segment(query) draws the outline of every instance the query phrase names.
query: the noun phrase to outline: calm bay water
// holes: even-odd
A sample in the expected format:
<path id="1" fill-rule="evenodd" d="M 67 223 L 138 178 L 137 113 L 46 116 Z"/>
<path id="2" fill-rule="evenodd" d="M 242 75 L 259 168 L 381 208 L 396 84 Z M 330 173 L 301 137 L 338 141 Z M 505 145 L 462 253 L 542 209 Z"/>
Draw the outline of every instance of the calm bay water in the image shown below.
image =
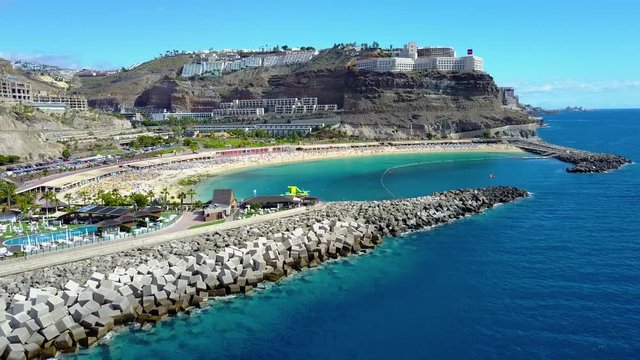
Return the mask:
<path id="1" fill-rule="evenodd" d="M 459 358 L 463 359 L 508 358 L 640 358 L 640 168 L 635 163 L 611 174 L 580 175 L 563 172 L 567 165 L 552 159 L 525 159 L 521 156 L 493 154 L 438 154 L 434 155 L 398 155 L 304 163 L 252 169 L 214 178 L 201 188 L 201 198 L 210 197 L 212 187 L 233 187 L 240 198 L 258 194 L 283 193 L 287 185 L 298 185 L 325 200 L 360 200 L 422 195 L 451 188 L 508 185 L 524 187 L 534 196 L 433 230 L 390 240 L 366 255 L 335 262 L 302 273 L 251 295 L 214 303 L 211 308 L 195 316 L 178 318 L 162 323 L 150 332 L 126 331 L 108 343 L 74 355 L 79 358 L 132 359 L 151 357 L 162 359 L 196 359 L 220 357 L 239 359 L 308 359 Z M 550 142 L 592 150 L 614 152 L 639 161 L 640 111 L 613 110 L 588 113 L 569 113 L 546 116 L 550 127 L 539 131 Z M 394 167 L 390 175 L 382 176 L 386 169 Z"/>

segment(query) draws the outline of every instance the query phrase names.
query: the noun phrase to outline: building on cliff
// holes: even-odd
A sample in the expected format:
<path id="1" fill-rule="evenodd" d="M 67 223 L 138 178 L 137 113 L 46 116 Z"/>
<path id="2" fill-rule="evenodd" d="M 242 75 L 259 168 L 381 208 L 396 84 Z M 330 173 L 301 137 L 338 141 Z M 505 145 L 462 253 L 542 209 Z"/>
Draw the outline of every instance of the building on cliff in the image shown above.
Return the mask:
<path id="1" fill-rule="evenodd" d="M 519 104 L 518 98 L 515 94 L 515 89 L 512 87 L 498 87 L 499 93 L 498 99 L 502 102 L 502 105 L 511 108 L 517 108 Z"/>
<path id="2" fill-rule="evenodd" d="M 414 59 L 397 57 L 361 59 L 356 62 L 357 69 L 362 70 L 376 72 L 405 72 L 430 70 L 441 71 L 476 72 L 484 72 L 484 62 L 482 58 L 474 56 L 465 56 L 463 57 L 427 57 Z"/>
<path id="3" fill-rule="evenodd" d="M 450 47 L 418 47 L 415 42 L 408 42 L 403 48 L 398 51 L 392 51 L 392 57 L 369 58 L 357 60 L 356 65 L 359 70 L 378 72 L 405 72 L 430 70 L 443 71 L 474 72 L 484 72 L 484 60 L 478 56 L 473 56 L 471 52 L 466 56 L 456 58 L 454 49 Z"/>
<path id="4" fill-rule="evenodd" d="M 309 61 L 316 55 L 316 51 L 306 50 L 301 50 L 297 51 L 287 51 L 273 55 L 260 56 L 256 55 L 242 58 L 237 54 L 233 53 L 216 56 L 220 60 L 208 61 L 185 64 L 182 69 L 181 76 L 187 78 L 195 76 L 221 76 L 223 71 L 230 72 L 250 68 L 280 66 L 284 66 L 305 63 Z"/>

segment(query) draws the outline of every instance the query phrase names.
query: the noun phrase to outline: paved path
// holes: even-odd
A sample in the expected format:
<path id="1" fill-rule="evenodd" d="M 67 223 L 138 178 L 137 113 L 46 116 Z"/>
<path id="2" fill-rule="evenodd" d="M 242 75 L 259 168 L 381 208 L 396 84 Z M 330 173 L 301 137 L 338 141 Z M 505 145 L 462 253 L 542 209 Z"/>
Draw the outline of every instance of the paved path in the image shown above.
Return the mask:
<path id="1" fill-rule="evenodd" d="M 0 261 L 0 277 L 16 274 L 37 269 L 91 258 L 129 250 L 140 247 L 156 245 L 167 241 L 184 239 L 220 230 L 226 230 L 255 224 L 305 213 L 309 209 L 302 207 L 264 215 L 187 230 L 183 228 L 188 225 L 192 227 L 193 223 L 190 218 L 182 219 L 162 230 L 141 236 L 109 241 L 66 249 L 31 257 Z M 317 207 L 325 205 L 317 205 Z"/>

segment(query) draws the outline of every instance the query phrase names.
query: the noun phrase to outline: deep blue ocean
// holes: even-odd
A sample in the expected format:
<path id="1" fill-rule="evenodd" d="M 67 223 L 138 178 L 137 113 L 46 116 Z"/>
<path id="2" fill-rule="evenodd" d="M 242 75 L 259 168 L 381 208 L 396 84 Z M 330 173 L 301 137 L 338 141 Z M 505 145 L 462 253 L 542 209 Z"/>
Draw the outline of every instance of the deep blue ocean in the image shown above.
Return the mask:
<path id="1" fill-rule="evenodd" d="M 73 356 L 80 358 L 103 359 L 193 359 L 216 358 L 243 359 L 529 359 L 640 359 L 640 168 L 636 163 L 609 174 L 568 174 L 563 169 L 568 165 L 553 159 L 531 159 L 525 154 L 464 154 L 391 155 L 367 158 L 331 160 L 251 169 L 214 178 L 201 188 L 200 197 L 207 198 L 214 187 L 233 187 L 239 197 L 284 192 L 286 185 L 298 185 L 325 200 L 378 199 L 429 194 L 433 191 L 500 184 L 518 186 L 530 191 L 534 196 L 436 229 L 387 240 L 383 245 L 365 255 L 329 263 L 316 269 L 305 271 L 251 295 L 213 303 L 209 309 L 195 315 L 170 319 L 149 331 L 125 330 L 108 342 Z M 551 142 L 590 150 L 612 152 L 640 161 L 640 110 L 609 110 L 584 113 L 564 113 L 544 116 L 549 127 L 540 130 L 541 137 Z M 387 168 L 393 168 L 390 175 L 382 176 Z"/>

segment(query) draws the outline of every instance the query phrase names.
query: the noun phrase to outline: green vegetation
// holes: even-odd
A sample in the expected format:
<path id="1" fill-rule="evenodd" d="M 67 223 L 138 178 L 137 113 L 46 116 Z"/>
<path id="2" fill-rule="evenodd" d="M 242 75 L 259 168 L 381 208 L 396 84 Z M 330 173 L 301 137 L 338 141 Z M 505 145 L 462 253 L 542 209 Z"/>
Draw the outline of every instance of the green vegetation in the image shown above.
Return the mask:
<path id="1" fill-rule="evenodd" d="M 178 185 L 185 187 L 188 186 L 192 186 L 197 184 L 206 179 L 208 177 L 205 175 L 193 175 L 185 178 L 181 179 L 178 181 Z"/>
<path id="2" fill-rule="evenodd" d="M 136 138 L 132 143 L 132 149 L 138 149 L 150 147 L 159 146 L 167 144 L 166 140 L 161 136 L 157 136 L 143 135 Z"/>
<path id="3" fill-rule="evenodd" d="M 24 104 L 15 104 L 11 106 L 11 110 L 17 114 L 23 117 L 29 116 L 35 113 L 35 108 Z"/>
<path id="4" fill-rule="evenodd" d="M 13 164 L 19 162 L 20 158 L 19 156 L 15 155 L 0 155 L 0 166 L 2 165 Z"/>
<path id="5" fill-rule="evenodd" d="M 179 146 L 173 146 L 175 147 L 171 147 L 154 151 L 146 153 L 148 154 L 146 155 L 153 156 L 161 156 L 166 154 L 170 154 L 175 152 L 179 152 L 183 150 L 183 148 Z"/>
<path id="6" fill-rule="evenodd" d="M 152 193 L 144 194 L 135 192 L 128 195 L 124 195 L 120 194 L 119 190 L 115 189 L 109 192 L 98 192 L 94 198 L 94 201 L 106 206 L 132 206 L 137 209 L 147 206 L 151 203 L 153 195 Z M 81 192 L 81 198 L 83 195 Z"/>
<path id="7" fill-rule="evenodd" d="M 208 222 L 201 224 L 191 226 L 189 229 L 193 229 L 205 227 L 218 224 L 225 222 L 224 218 L 223 220 L 222 218 L 221 220 L 219 220 Z"/>

